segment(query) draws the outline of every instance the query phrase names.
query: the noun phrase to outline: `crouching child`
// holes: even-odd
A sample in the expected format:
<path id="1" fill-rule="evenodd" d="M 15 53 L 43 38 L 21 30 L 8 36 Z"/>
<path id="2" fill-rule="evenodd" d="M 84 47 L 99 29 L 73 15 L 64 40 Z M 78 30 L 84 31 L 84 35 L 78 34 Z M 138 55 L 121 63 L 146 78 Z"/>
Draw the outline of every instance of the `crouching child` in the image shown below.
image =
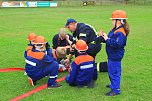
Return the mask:
<path id="1" fill-rule="evenodd" d="M 76 57 L 72 63 L 71 68 L 70 74 L 67 76 L 66 77 L 66 82 L 71 86 L 77 86 L 79 88 L 83 88 L 81 87 L 87 86 L 89 88 L 93 88 L 95 86 L 95 82 L 97 79 L 97 71 L 95 63 L 94 58 L 86 53 L 86 51 L 88 48 L 88 47 L 85 41 L 81 40 L 78 40 L 75 46 L 75 48 L 78 52 L 78 56 Z"/>
<path id="2" fill-rule="evenodd" d="M 28 78 L 30 85 L 34 86 L 35 84 L 36 86 L 36 82 L 41 79 L 48 75 L 50 75 L 50 76 L 47 83 L 48 88 L 58 88 L 62 86 L 58 84 L 57 85 L 56 80 L 58 76 L 58 70 L 59 66 L 57 62 L 55 60 L 52 53 L 52 49 L 49 49 L 47 52 L 45 49 L 46 41 L 44 37 L 42 36 L 37 36 L 34 42 L 34 47 L 36 48 L 32 48 L 32 50 L 27 51 L 27 56 L 24 58 L 26 58 L 25 62 L 26 60 L 25 70 L 28 76 Z"/>

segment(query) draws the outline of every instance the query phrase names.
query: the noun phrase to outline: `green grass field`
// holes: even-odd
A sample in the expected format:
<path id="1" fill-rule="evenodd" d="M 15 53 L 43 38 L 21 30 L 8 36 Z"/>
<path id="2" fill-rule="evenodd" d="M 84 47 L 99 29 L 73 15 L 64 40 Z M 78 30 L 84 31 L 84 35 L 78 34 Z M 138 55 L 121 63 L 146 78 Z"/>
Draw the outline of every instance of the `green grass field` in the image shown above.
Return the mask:
<path id="1" fill-rule="evenodd" d="M 152 34 L 151 36 L 152 28 L 152 6 L 90 6 L 86 7 L 70 7 L 48 8 L 0 8 L 0 68 L 15 67 L 24 67 L 25 65 L 23 54 L 28 42 L 27 41 L 27 36 L 29 32 L 34 32 L 38 35 L 43 35 L 51 45 L 52 43 L 52 37 L 57 33 L 59 29 L 65 25 L 67 19 L 71 17 L 75 19 L 79 22 L 84 22 L 94 26 L 98 32 L 101 27 L 107 34 L 111 28 L 111 20 L 109 20 L 112 11 L 117 9 L 121 9 L 126 11 L 128 15 L 128 21 L 130 25 L 131 31 L 127 43 L 125 56 L 123 59 L 122 64 L 123 68 L 122 69 L 121 90 L 121 94 L 117 96 L 113 97 L 106 97 L 104 94 L 110 90 L 104 86 L 109 83 L 109 79 L 107 73 L 99 73 L 98 79 L 96 83 L 96 87 L 92 89 L 84 88 L 80 89 L 71 87 L 67 85 L 65 81 L 60 83 L 64 87 L 57 89 L 46 89 L 40 92 L 34 94 L 22 100 L 23 101 L 150 101 L 152 98 L 152 77 L 151 73 L 152 69 Z M 47 82 L 47 78 L 41 79 L 35 87 L 31 87 L 27 81 L 27 77 L 23 75 L 23 72 L 10 72 L 8 73 L 0 73 L 0 101 L 6 101 L 29 91 Z M 97 56 L 96 61 L 106 61 L 105 45 L 103 44 L 102 50 L 100 52 Z M 67 75 L 66 71 L 65 73 L 60 73 L 59 76 L 60 77 Z"/>

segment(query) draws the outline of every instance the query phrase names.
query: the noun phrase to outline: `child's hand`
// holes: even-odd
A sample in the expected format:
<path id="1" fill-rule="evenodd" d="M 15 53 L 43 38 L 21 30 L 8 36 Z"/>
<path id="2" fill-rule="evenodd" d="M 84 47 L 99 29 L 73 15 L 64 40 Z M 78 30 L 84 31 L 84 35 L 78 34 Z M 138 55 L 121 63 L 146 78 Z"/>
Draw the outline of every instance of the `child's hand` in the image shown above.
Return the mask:
<path id="1" fill-rule="evenodd" d="M 100 29 L 99 36 L 103 36 L 103 32 L 104 33 L 102 29 Z"/>
<path id="2" fill-rule="evenodd" d="M 66 40 L 68 41 L 69 40 L 69 36 L 67 34 L 66 36 Z"/>
<path id="3" fill-rule="evenodd" d="M 69 64 L 70 59 L 69 61 L 69 59 L 65 59 L 64 62 L 64 64 Z"/>
<path id="4" fill-rule="evenodd" d="M 105 40 L 105 42 L 108 38 L 109 37 L 105 34 L 107 33 L 103 33 L 103 37 Z"/>

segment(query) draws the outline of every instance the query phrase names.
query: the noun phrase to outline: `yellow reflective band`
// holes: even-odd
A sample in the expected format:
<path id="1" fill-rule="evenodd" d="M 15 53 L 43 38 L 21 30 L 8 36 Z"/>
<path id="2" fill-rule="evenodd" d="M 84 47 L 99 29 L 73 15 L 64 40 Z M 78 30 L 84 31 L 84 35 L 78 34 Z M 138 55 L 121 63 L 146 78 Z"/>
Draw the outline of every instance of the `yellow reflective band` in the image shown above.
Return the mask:
<path id="1" fill-rule="evenodd" d="M 97 63 L 97 71 L 100 71 L 100 63 Z"/>
<path id="2" fill-rule="evenodd" d="M 95 41 L 93 41 L 88 44 L 96 44 Z"/>
<path id="3" fill-rule="evenodd" d="M 86 37 L 86 34 L 82 33 L 80 33 L 79 36 L 82 37 Z"/>

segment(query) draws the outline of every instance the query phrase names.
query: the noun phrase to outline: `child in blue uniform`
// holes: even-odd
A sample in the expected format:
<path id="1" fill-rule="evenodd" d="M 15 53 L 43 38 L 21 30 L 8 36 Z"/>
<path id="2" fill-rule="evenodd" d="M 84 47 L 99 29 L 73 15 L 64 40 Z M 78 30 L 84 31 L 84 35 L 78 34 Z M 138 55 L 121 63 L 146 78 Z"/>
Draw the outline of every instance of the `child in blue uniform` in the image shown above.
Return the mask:
<path id="1" fill-rule="evenodd" d="M 69 48 L 71 43 L 72 43 L 73 39 L 73 38 L 69 33 L 68 35 L 65 28 L 61 28 L 58 34 L 55 35 L 52 40 L 53 48 L 54 49 L 56 49 L 58 47 L 64 47 Z"/>
<path id="2" fill-rule="evenodd" d="M 124 55 L 125 50 L 124 49 L 125 45 L 126 46 L 127 37 L 129 33 L 129 26 L 127 22 L 126 23 L 127 16 L 125 12 L 121 10 L 117 10 L 112 13 L 112 18 L 111 16 L 113 28 L 109 33 L 108 36 L 101 30 L 99 33 L 99 35 L 103 38 L 106 43 L 106 51 L 108 58 L 108 73 L 110 80 L 110 84 L 105 87 L 111 88 L 111 91 L 107 93 L 106 92 L 106 96 L 114 96 L 120 94 L 120 87 L 121 71 L 121 61 Z"/>
<path id="3" fill-rule="evenodd" d="M 36 38 L 37 37 L 35 33 L 31 32 L 33 33 L 29 33 L 28 36 L 27 41 L 28 39 L 29 43 L 24 53 L 24 57 L 28 56 L 27 55 L 27 51 L 29 50 L 32 50 L 34 42 Z"/>
<path id="4" fill-rule="evenodd" d="M 34 42 L 34 47 L 36 47 L 31 50 L 27 51 L 27 56 L 25 57 L 26 59 L 26 64 L 25 68 L 26 72 L 29 77 L 30 78 L 28 78 L 31 85 L 33 86 L 36 84 L 36 80 L 37 81 L 44 77 L 48 75 L 50 75 L 50 77 L 49 77 L 47 85 L 48 85 L 48 88 L 57 88 L 62 86 L 58 84 L 57 85 L 56 80 L 58 76 L 58 70 L 59 66 L 57 62 L 55 60 L 52 53 L 52 49 L 47 50 L 49 51 L 44 50 L 45 48 L 46 41 L 44 37 L 40 36 L 37 36 Z"/>
<path id="5" fill-rule="evenodd" d="M 76 86 L 81 87 L 86 86 L 90 88 L 93 88 L 95 83 L 95 80 L 97 80 L 97 73 L 96 66 L 94 60 L 94 58 L 93 57 L 88 55 L 86 52 L 86 51 L 88 48 L 88 47 L 85 41 L 81 40 L 77 40 L 79 41 L 77 42 L 75 47 L 78 51 L 79 53 L 78 55 L 74 60 L 71 66 L 72 69 L 70 73 L 66 78 L 67 83 L 71 86 Z"/>
<path id="6" fill-rule="evenodd" d="M 70 45 L 72 44 L 73 38 L 69 33 L 68 35 L 65 28 L 61 28 L 58 34 L 55 35 L 52 40 L 53 48 L 54 49 L 56 50 L 58 47 L 64 47 L 66 49 L 66 53 L 68 55 L 69 55 L 70 49 Z M 69 65 L 65 66 L 67 65 L 62 64 L 62 60 L 63 61 L 66 59 L 66 55 L 65 56 L 65 57 L 59 58 L 57 58 L 58 64 L 59 62 L 59 72 L 62 72 L 68 69 L 69 67 Z"/>

